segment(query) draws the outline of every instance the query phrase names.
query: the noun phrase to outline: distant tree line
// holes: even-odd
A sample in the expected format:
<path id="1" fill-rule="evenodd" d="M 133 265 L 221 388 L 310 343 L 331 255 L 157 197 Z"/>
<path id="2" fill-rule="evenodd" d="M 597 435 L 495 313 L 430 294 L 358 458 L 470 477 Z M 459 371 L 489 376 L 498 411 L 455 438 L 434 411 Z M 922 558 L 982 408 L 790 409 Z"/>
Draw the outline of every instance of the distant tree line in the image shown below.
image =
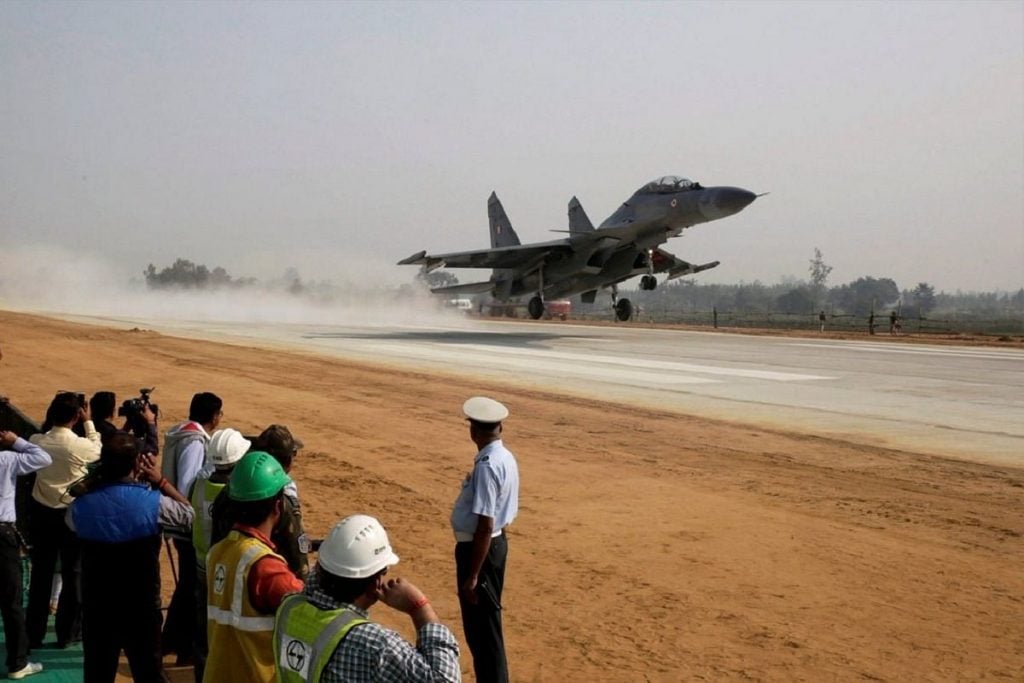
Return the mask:
<path id="1" fill-rule="evenodd" d="M 893 278 L 865 276 L 844 284 L 829 287 L 827 281 L 832 269 L 825 261 L 821 251 L 815 247 L 809 266 L 809 279 L 784 278 L 779 284 L 766 285 L 759 282 L 734 284 L 700 284 L 699 280 L 689 279 L 663 283 L 654 291 L 638 290 L 629 294 L 632 300 L 648 311 L 669 313 L 714 310 L 745 315 L 769 315 L 775 313 L 793 315 L 815 315 L 822 311 L 831 316 L 868 317 L 873 311 L 877 316 L 895 310 L 903 317 L 922 319 L 947 316 L 965 317 L 1024 318 L 1024 287 L 1015 292 L 956 293 L 938 292 L 931 283 L 919 282 L 911 289 L 901 289 Z"/>
<path id="2" fill-rule="evenodd" d="M 148 287 L 152 289 L 204 289 L 232 287 L 236 288 L 250 286 L 257 284 L 255 278 L 233 279 L 224 268 L 218 266 L 210 270 L 204 265 L 194 263 L 188 259 L 178 258 L 173 264 L 158 271 L 154 264 L 150 263 L 144 272 L 145 280 Z"/>
<path id="3" fill-rule="evenodd" d="M 847 283 L 830 287 L 827 280 L 833 268 L 826 263 L 820 250 L 816 248 L 808 269 L 809 279 L 785 278 L 778 284 L 766 285 L 760 282 L 732 284 L 701 284 L 699 278 L 662 282 L 655 291 L 619 291 L 651 315 L 717 311 L 750 316 L 768 316 L 774 314 L 817 316 L 821 310 L 831 317 L 868 317 L 872 312 L 882 316 L 896 309 L 902 317 L 923 319 L 952 317 L 959 319 L 1024 318 L 1024 287 L 1015 292 L 939 292 L 931 283 L 921 282 L 909 289 L 901 289 L 892 278 L 865 276 Z M 158 269 L 151 263 L 144 272 L 146 287 L 156 290 L 207 290 L 256 288 L 286 293 L 328 303 L 358 303 L 367 293 L 366 284 L 302 281 L 296 268 L 287 268 L 280 277 L 264 282 L 251 277 L 234 278 L 222 267 L 211 268 L 179 257 L 171 266 Z M 417 272 L 413 284 L 405 284 L 390 292 L 399 300 L 411 298 L 424 289 L 458 284 L 457 276 L 443 269 L 427 273 Z M 597 310 L 608 306 L 611 296 L 602 291 L 593 305 L 582 304 L 576 296 L 573 308 L 578 311 Z"/>
<path id="4" fill-rule="evenodd" d="M 325 289 L 329 290 L 333 287 L 328 283 L 304 283 L 294 267 L 287 268 L 282 276 L 264 283 L 253 277 L 233 277 L 222 267 L 218 266 L 211 269 L 203 264 L 198 264 L 183 258 L 177 258 L 172 265 L 159 270 L 151 262 L 143 273 L 147 287 L 156 290 L 214 290 L 256 288 L 282 290 L 294 295 L 313 294 L 323 294 Z"/>
<path id="5" fill-rule="evenodd" d="M 873 310 L 877 315 L 897 308 L 904 317 L 922 317 L 952 313 L 971 313 L 979 315 L 1024 316 L 1024 288 L 1015 293 L 997 292 L 978 293 L 938 292 L 928 283 L 919 283 L 912 289 L 900 289 L 892 278 L 861 277 L 849 283 L 829 288 L 819 298 L 810 284 L 790 281 L 768 286 L 759 282 L 735 284 L 702 284 L 695 280 L 680 280 L 662 284 L 652 292 L 638 290 L 627 295 L 642 306 L 673 311 L 701 310 L 708 311 L 714 309 L 745 314 L 816 314 L 822 310 L 831 315 L 868 316 Z"/>

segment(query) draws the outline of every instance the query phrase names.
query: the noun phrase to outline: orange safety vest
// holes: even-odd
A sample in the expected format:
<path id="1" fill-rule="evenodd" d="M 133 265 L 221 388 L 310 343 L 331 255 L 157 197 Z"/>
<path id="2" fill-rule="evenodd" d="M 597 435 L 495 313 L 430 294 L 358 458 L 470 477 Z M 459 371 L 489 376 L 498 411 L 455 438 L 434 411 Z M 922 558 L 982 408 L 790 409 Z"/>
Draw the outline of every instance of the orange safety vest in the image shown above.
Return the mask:
<path id="1" fill-rule="evenodd" d="M 248 683 L 275 682 L 275 668 L 273 649 L 274 613 L 267 614 L 257 611 L 250 602 L 248 591 L 248 578 L 250 570 L 257 561 L 268 555 L 280 556 L 258 539 L 233 530 L 226 538 L 213 546 L 207 555 L 207 614 L 209 653 L 203 679 L 204 683 L 218 683 L 226 681 L 244 681 Z"/>

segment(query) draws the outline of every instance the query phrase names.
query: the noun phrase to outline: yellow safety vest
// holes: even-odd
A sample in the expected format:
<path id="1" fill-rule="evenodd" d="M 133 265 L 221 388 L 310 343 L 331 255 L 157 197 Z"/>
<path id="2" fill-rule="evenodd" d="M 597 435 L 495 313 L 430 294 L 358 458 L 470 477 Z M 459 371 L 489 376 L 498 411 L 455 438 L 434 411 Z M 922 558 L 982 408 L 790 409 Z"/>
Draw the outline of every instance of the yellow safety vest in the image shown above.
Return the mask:
<path id="1" fill-rule="evenodd" d="M 291 595 L 283 601 L 277 612 L 274 629 L 274 657 L 277 669 L 278 679 L 282 683 L 319 683 L 322 674 L 338 646 L 353 627 L 368 622 L 356 612 L 346 608 L 323 610 L 310 603 L 304 595 Z"/>
<path id="2" fill-rule="evenodd" d="M 258 612 L 250 602 L 248 592 L 248 577 L 253 564 L 267 555 L 279 556 L 260 540 L 232 530 L 227 537 L 210 549 L 207 559 L 207 614 L 209 653 L 203 679 L 204 683 L 220 683 L 228 681 L 243 681 L 247 683 L 274 682 L 275 674 L 272 648 L 274 616 Z"/>
<path id="3" fill-rule="evenodd" d="M 213 526 L 211 510 L 213 502 L 222 489 L 226 487 L 226 483 L 218 483 L 212 482 L 208 479 L 198 479 L 195 484 L 190 502 L 195 512 L 192 529 L 192 542 L 196 552 L 196 562 L 201 570 L 205 572 L 206 557 L 210 547 Z"/>

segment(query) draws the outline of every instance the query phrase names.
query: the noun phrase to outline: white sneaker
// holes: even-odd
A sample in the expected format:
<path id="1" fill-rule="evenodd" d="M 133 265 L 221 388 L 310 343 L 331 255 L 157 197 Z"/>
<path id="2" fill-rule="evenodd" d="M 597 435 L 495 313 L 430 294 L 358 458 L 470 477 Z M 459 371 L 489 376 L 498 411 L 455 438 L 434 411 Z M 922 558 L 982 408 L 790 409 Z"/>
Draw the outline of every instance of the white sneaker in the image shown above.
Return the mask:
<path id="1" fill-rule="evenodd" d="M 29 662 L 22 669 L 15 671 L 11 671 L 7 674 L 9 679 L 22 679 L 27 676 L 39 673 L 43 670 L 43 666 L 41 663 L 33 662 Z"/>

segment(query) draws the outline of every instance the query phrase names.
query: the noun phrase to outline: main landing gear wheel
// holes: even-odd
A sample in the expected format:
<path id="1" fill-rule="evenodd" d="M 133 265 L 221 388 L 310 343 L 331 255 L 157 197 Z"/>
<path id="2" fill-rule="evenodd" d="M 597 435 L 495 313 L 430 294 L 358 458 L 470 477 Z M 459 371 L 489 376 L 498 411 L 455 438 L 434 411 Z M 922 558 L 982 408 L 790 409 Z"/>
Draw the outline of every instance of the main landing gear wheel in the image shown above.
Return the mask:
<path id="1" fill-rule="evenodd" d="M 540 296 L 535 296 L 529 300 L 527 308 L 531 318 L 535 320 L 539 319 L 544 315 L 545 309 L 543 301 Z"/>
<path id="2" fill-rule="evenodd" d="M 645 275 L 641 278 L 640 285 L 640 289 L 647 291 L 652 291 L 656 289 L 657 285 L 657 280 L 655 276 L 651 275 Z"/>
<path id="3" fill-rule="evenodd" d="M 622 298 L 624 299 L 619 299 L 615 305 L 615 312 L 616 316 L 619 321 L 628 321 L 632 317 L 633 311 L 633 307 L 629 299 Z"/>

